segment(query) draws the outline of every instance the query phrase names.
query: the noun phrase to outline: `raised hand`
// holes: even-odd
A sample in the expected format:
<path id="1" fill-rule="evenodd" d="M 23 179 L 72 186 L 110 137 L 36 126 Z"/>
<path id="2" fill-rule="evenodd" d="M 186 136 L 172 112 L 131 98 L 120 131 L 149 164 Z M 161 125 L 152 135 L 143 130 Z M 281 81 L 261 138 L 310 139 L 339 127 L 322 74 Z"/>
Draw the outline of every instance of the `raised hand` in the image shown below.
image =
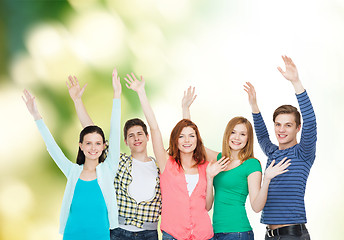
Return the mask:
<path id="1" fill-rule="evenodd" d="M 299 81 L 298 71 L 297 70 L 296 66 L 290 57 L 284 56 L 282 56 L 282 58 L 285 64 L 285 71 L 283 71 L 281 67 L 277 67 L 279 71 L 285 78 L 293 83 Z"/>
<path id="2" fill-rule="evenodd" d="M 117 70 L 115 67 L 112 74 L 112 83 L 114 91 L 114 98 L 120 98 L 121 92 L 122 90 L 120 80 L 120 76 L 119 78 Z"/>
<path id="3" fill-rule="evenodd" d="M 287 160 L 287 157 L 284 157 L 279 163 L 274 166 L 275 162 L 275 160 L 274 159 L 265 171 L 264 176 L 264 178 L 270 180 L 276 176 L 284 173 L 288 171 L 288 169 L 287 168 L 291 165 L 290 160 L 291 159 Z"/>
<path id="4" fill-rule="evenodd" d="M 75 76 L 68 76 L 69 83 L 68 81 L 66 81 L 66 85 L 67 85 L 70 96 L 74 102 L 79 99 L 81 99 L 83 93 L 87 85 L 86 83 L 81 89 L 78 80 Z"/>
<path id="5" fill-rule="evenodd" d="M 256 96 L 256 92 L 254 87 L 250 82 L 246 82 L 246 85 L 244 85 L 244 91 L 247 92 L 248 96 L 249 103 L 251 106 L 253 114 L 254 113 L 259 113 L 259 109 L 257 103 Z"/>
<path id="6" fill-rule="evenodd" d="M 184 91 L 184 95 L 182 101 L 182 106 L 183 110 L 185 108 L 189 108 L 195 99 L 196 99 L 197 95 L 195 95 L 195 87 L 191 87 L 191 86 L 186 90 Z"/>
<path id="7" fill-rule="evenodd" d="M 138 93 L 138 92 L 143 91 L 144 91 L 145 80 L 144 79 L 141 75 L 140 79 L 141 77 L 141 81 L 137 79 L 133 72 L 131 75 L 127 74 L 127 78 L 124 78 L 127 83 L 126 82 L 126 87 L 133 90 Z"/>
<path id="8" fill-rule="evenodd" d="M 282 56 L 283 62 L 284 60 L 286 70 L 284 72 L 281 67 L 277 67 L 280 72 L 285 78 L 291 82 L 295 90 L 295 94 L 299 94 L 305 91 L 305 90 L 299 78 L 298 73 L 296 66 L 292 60 L 292 59 L 286 56 Z"/>
<path id="9" fill-rule="evenodd" d="M 229 163 L 229 158 L 223 157 L 221 159 L 215 162 L 209 162 L 209 163 L 206 169 L 207 178 L 213 179 L 217 174 L 225 170 L 227 167 Z"/>
<path id="10" fill-rule="evenodd" d="M 24 96 L 22 96 L 22 98 L 25 103 L 27 107 L 27 108 L 32 116 L 33 116 L 34 120 L 37 120 L 42 118 L 38 111 L 37 106 L 35 100 L 35 98 L 28 90 L 24 89 L 23 94 L 24 92 Z"/>

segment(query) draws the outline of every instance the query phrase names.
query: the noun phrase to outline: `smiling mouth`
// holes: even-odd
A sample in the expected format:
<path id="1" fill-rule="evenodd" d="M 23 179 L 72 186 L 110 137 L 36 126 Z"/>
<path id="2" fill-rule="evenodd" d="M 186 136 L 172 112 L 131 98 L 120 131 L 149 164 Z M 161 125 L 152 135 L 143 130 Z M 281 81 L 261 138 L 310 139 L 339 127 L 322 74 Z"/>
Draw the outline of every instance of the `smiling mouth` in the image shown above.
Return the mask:
<path id="1" fill-rule="evenodd" d="M 139 143 L 135 143 L 134 146 L 139 146 L 143 143 L 141 142 L 137 142 Z"/>
<path id="2" fill-rule="evenodd" d="M 192 146 L 193 145 L 188 145 L 190 144 L 186 145 L 182 145 L 184 148 L 188 148 Z"/>
<path id="3" fill-rule="evenodd" d="M 279 134 L 277 135 L 281 138 L 286 138 L 288 136 L 285 134 Z"/>
<path id="4" fill-rule="evenodd" d="M 240 145 L 241 143 L 240 142 L 236 142 L 232 141 L 232 144 L 236 145 Z"/>

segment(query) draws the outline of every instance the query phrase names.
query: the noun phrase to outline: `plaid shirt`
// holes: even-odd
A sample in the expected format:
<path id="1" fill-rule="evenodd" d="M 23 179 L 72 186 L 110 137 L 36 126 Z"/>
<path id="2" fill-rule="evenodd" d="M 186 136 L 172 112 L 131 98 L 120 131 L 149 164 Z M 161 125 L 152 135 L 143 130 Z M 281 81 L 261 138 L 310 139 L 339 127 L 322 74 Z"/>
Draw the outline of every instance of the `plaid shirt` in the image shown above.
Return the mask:
<path id="1" fill-rule="evenodd" d="M 161 199 L 160 180 L 159 175 L 160 171 L 157 165 L 158 177 L 156 178 L 155 195 L 153 199 L 149 201 L 143 201 L 138 203 L 129 195 L 128 191 L 129 185 L 132 181 L 131 170 L 132 172 L 132 155 L 129 156 L 121 152 L 120 157 L 119 165 L 115 180 L 115 185 L 117 200 L 118 210 L 119 216 L 124 217 L 125 219 L 125 225 L 132 225 L 142 229 L 145 222 L 150 223 L 158 222 L 161 211 Z M 156 163 L 154 158 L 152 158 L 154 161 Z"/>

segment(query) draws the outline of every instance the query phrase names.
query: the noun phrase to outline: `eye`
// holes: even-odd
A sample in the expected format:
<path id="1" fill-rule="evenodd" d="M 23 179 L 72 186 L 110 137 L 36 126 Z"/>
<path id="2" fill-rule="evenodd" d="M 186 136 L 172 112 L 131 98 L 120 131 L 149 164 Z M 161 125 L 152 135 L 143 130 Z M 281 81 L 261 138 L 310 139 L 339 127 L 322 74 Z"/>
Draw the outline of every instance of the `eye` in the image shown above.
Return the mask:
<path id="1" fill-rule="evenodd" d="M 180 134 L 179 138 L 183 138 L 185 136 L 181 135 Z"/>
<path id="2" fill-rule="evenodd" d="M 244 133 L 241 134 L 242 136 L 246 136 L 246 134 Z"/>
<path id="3" fill-rule="evenodd" d="M 97 142 L 97 145 L 101 145 L 100 141 L 98 144 Z"/>

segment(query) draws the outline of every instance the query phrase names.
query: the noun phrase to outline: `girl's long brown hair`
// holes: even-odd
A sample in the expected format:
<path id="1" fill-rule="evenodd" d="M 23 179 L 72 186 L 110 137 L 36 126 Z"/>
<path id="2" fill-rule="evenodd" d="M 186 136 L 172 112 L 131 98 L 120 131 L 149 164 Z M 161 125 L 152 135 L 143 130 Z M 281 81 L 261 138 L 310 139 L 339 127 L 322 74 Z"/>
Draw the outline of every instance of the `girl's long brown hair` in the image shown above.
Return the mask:
<path id="1" fill-rule="evenodd" d="M 184 127 L 190 127 L 195 131 L 197 139 L 197 145 L 193 153 L 193 157 L 196 162 L 195 166 L 196 165 L 197 165 L 205 163 L 206 159 L 206 154 L 202 139 L 201 138 L 198 128 L 195 123 L 194 123 L 190 120 L 186 119 L 182 119 L 184 120 L 179 121 L 173 129 L 170 136 L 170 141 L 169 145 L 168 154 L 173 157 L 177 164 L 181 167 L 182 167 L 180 156 L 180 151 L 178 148 L 178 140 L 182 131 Z"/>

